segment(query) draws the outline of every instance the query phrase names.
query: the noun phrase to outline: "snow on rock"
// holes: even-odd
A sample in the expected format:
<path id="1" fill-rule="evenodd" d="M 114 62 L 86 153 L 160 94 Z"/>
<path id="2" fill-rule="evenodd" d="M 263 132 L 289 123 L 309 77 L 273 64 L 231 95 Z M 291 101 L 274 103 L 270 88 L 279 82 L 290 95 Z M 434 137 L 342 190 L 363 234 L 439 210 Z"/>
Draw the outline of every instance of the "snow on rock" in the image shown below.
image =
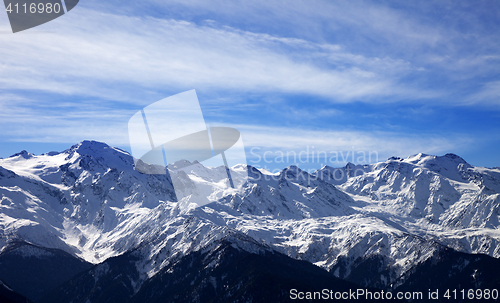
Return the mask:
<path id="1" fill-rule="evenodd" d="M 200 207 L 189 203 L 189 198 L 177 203 L 170 175 L 147 175 L 135 171 L 133 158 L 126 152 L 99 142 L 84 141 L 60 153 L 50 153 L 37 156 L 24 152 L 0 160 L 0 249 L 10 241 L 20 238 L 40 246 L 59 248 L 95 264 L 131 250 L 138 256 L 136 267 L 144 280 L 184 255 L 207 247 L 228 236 L 239 248 L 257 253 L 264 248 L 278 251 L 297 259 L 306 260 L 333 271 L 337 276 L 345 277 L 354 263 L 361 258 L 381 257 L 383 265 L 392 270 L 391 274 L 379 274 L 381 284 L 388 284 L 415 264 L 428 259 L 440 244 L 469 253 L 482 253 L 500 258 L 499 210 L 500 206 L 500 170 L 474 167 L 452 153 L 441 157 L 419 154 L 404 159 L 393 157 L 384 162 L 367 165 L 348 164 L 341 168 L 323 167 L 312 175 L 293 165 L 275 174 L 244 165 L 232 167 L 233 174 L 248 174 L 248 180 L 236 189 L 228 187 L 225 167 L 206 168 L 200 164 L 174 163 L 181 169 L 171 175 L 185 174 L 190 182 L 196 182 L 200 192 L 210 203 Z M 180 203 L 186 203 L 187 207 L 180 207 Z"/>

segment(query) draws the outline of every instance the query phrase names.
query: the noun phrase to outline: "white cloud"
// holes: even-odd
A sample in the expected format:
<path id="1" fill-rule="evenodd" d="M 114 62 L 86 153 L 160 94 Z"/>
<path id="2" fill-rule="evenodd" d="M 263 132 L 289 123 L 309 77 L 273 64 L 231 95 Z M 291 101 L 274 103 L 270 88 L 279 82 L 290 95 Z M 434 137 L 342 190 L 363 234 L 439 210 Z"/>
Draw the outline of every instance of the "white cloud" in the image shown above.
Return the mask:
<path id="1" fill-rule="evenodd" d="M 148 0 L 164 10 L 174 11 L 186 18 L 195 20 L 209 15 L 226 24 L 242 24 L 247 27 L 265 31 L 283 33 L 319 43 L 325 41 L 346 46 L 353 60 L 361 54 L 400 62 L 416 70 L 427 71 L 423 77 L 437 75 L 441 78 L 456 80 L 471 79 L 478 76 L 495 75 L 499 67 L 498 52 L 500 47 L 499 28 L 494 26 L 497 19 L 500 6 L 495 2 L 471 3 L 436 1 L 419 2 L 409 1 L 390 1 L 378 2 L 357 0 L 343 1 L 300 0 L 290 1 L 275 1 L 257 0 L 253 1 L 201 0 L 176 0 L 170 1 Z M 342 59 L 349 60 L 349 56 L 332 56 Z M 401 73 L 401 69 L 397 68 L 395 73 Z"/>
<path id="2" fill-rule="evenodd" d="M 233 124 L 223 124 L 237 129 L 241 132 L 243 141 L 247 148 L 259 147 L 261 152 L 270 151 L 292 151 L 299 152 L 309 150 L 330 152 L 335 151 L 341 152 L 352 151 L 375 152 L 381 161 L 391 156 L 399 156 L 403 157 L 421 152 L 438 155 L 447 152 L 461 153 L 471 147 L 471 143 L 482 139 L 475 137 L 473 141 L 469 136 L 462 134 L 408 134 L 388 131 L 335 130 L 311 130 L 301 125 L 286 127 L 275 127 L 259 125 Z M 127 123 L 135 110 L 117 109 L 94 102 L 83 102 L 79 105 L 71 104 L 63 105 L 63 110 L 49 108 L 44 114 L 40 114 L 39 107 L 49 107 L 49 103 L 38 103 L 36 107 L 27 105 L 36 103 L 33 101 L 19 101 L 19 106 L 6 108 L 0 115 L 3 127 L 2 137 L 4 142 L 14 141 L 29 142 L 64 143 L 72 144 L 87 139 L 102 141 L 111 145 L 124 147 L 129 146 Z M 216 122 L 209 126 L 217 126 Z M 23 123 L 17 123 L 21 119 Z M 332 115 L 338 114 L 333 111 Z"/>
<path id="3" fill-rule="evenodd" d="M 80 8 L 77 14 L 69 14 L 44 25 L 39 29 L 50 32 L 29 32 L 12 35 L 0 35 L 0 84 L 6 89 L 40 90 L 71 95 L 86 95 L 132 101 L 117 87 L 132 86 L 142 90 L 171 88 L 180 91 L 195 87 L 199 89 L 300 93 L 304 93 L 322 96 L 341 102 L 379 97 L 402 96 L 406 98 L 427 98 L 428 92 L 398 84 L 397 73 L 407 73 L 409 64 L 399 60 L 370 58 L 348 53 L 337 45 L 317 44 L 305 40 L 275 37 L 267 34 L 256 34 L 230 28 L 215 28 L 182 21 L 164 20 L 147 17 L 118 16 Z M 294 48 L 293 55 L 286 51 L 290 47 Z M 331 66 L 340 62 L 345 66 L 339 67 Z"/>
<path id="4" fill-rule="evenodd" d="M 437 46 L 449 46 L 450 40 L 456 36 L 450 28 L 444 26 L 428 15 L 437 11 L 452 14 L 455 6 L 437 2 L 423 3 L 388 1 L 381 3 L 359 0 L 338 1 L 318 0 L 313 1 L 305 0 L 284 1 L 280 0 L 271 1 L 263 0 L 248 1 L 218 0 L 209 1 L 199 0 L 175 0 L 171 1 L 147 0 L 166 11 L 174 11 L 183 17 L 189 19 L 198 19 L 208 15 L 214 17 L 222 23 L 231 24 L 239 23 L 259 31 L 265 27 L 270 32 L 286 32 L 293 36 L 316 42 L 328 40 L 340 41 L 348 43 L 352 46 L 363 44 L 369 48 L 364 50 L 369 53 L 377 53 L 377 49 L 387 53 L 407 54 L 411 57 L 424 49 L 428 50 Z"/>
<path id="5" fill-rule="evenodd" d="M 101 141 L 120 146 L 128 145 L 127 123 L 129 118 L 133 115 L 134 110 L 118 109 L 108 105 L 93 101 L 80 100 L 74 103 L 56 102 L 37 99 L 6 99 L 0 98 L 0 104 L 4 103 L 0 112 L 0 123 L 2 130 L 0 134 L 0 140 L 7 144 L 7 142 L 31 142 L 54 143 L 64 143 L 73 144 L 88 139 Z"/>
<path id="6" fill-rule="evenodd" d="M 447 27 L 436 19 L 424 18 L 426 11 L 440 10 L 454 16 L 460 13 L 438 4 L 400 5 L 378 4 L 362 1 L 227 1 L 162 1 L 150 0 L 123 4 L 117 1 L 80 3 L 76 11 L 27 32 L 0 35 L 0 84 L 6 89 L 41 90 L 70 95 L 88 95 L 103 98 L 136 102 L 138 95 L 122 90 L 124 86 L 136 91 L 165 89 L 176 92 L 193 88 L 218 91 L 303 93 L 323 96 L 337 102 L 362 101 L 392 102 L 401 100 L 436 99 L 447 96 L 452 87 L 443 87 L 441 92 L 425 88 L 425 75 L 433 76 L 429 69 L 437 68 L 444 72 L 440 77 L 458 79 L 497 69 L 498 56 L 492 55 L 498 47 L 494 42 L 485 43 L 490 51 L 474 50 L 475 56 L 459 54 L 464 44 L 473 45 L 475 40 L 465 40 L 455 25 Z M 147 7 L 177 18 L 198 19 L 202 17 L 215 17 L 217 21 L 198 22 L 204 26 L 184 21 L 164 20 L 141 16 L 150 12 Z M 489 36 L 482 37 L 471 30 L 467 38 L 487 42 Z M 238 23 L 243 28 L 255 29 L 254 33 L 227 26 Z M 463 22 L 470 25 L 475 20 L 468 16 Z M 8 24 L 4 22 L 1 31 L 8 31 Z M 419 81 L 407 82 L 423 76 Z M 268 33 L 261 32 L 264 27 Z"/>
<path id="7" fill-rule="evenodd" d="M 125 101 L 129 107 L 140 107 L 158 100 L 154 92 L 178 93 L 193 88 L 219 96 L 222 103 L 234 101 L 226 96 L 252 94 L 282 98 L 295 94 L 320 96 L 335 102 L 387 102 L 425 100 L 453 105 L 450 95 L 462 86 L 455 79 L 465 79 L 497 70 L 496 42 L 489 42 L 487 51 L 473 47 L 464 55 L 464 42 L 484 41 L 488 38 L 463 40 L 456 28 L 446 28 L 434 18 L 431 22 L 410 10 L 400 10 L 366 2 L 312 1 L 176 1 L 185 9 L 176 11 L 174 17 L 181 19 L 186 15 L 212 17 L 223 16 L 215 21 L 190 22 L 142 16 L 148 13 L 117 1 L 99 2 L 91 1 L 81 4 L 69 14 L 29 31 L 11 34 L 5 18 L 0 23 L 0 87 L 9 94 L 0 98 L 2 138 L 8 140 L 73 143 L 86 139 L 94 139 L 114 145 L 128 145 L 127 121 L 136 110 L 93 102 L 77 104 L 82 99 Z M 359 131 L 315 131 L 298 128 L 273 128 L 243 125 L 236 127 L 243 132 L 246 146 L 260 146 L 270 149 L 301 149 L 311 146 L 326 150 L 377 150 L 382 155 L 406 156 L 416 152 L 436 153 L 464 150 L 471 139 L 460 135 L 410 135 L 387 132 Z M 498 104 L 500 85 L 490 77 L 489 83 L 466 102 L 477 104 Z M 65 109 L 59 101 L 53 109 L 48 101 L 27 100 L 34 90 L 69 98 Z M 337 115 L 337 110 L 324 113 L 301 109 L 302 105 L 288 109 L 290 115 L 312 120 L 319 115 Z M 132 3 L 138 6 L 155 3 L 162 14 L 173 2 L 151 0 Z M 436 79 L 436 87 L 445 81 L 442 91 L 425 88 Z M 242 19 L 239 28 L 230 20 Z M 473 32 L 467 37 L 474 37 L 479 32 Z M 463 104 L 462 99 L 452 101 Z M 243 106 L 256 106 L 248 103 Z"/>
<path id="8" fill-rule="evenodd" d="M 267 157 L 271 160 L 281 154 L 294 153 L 308 159 L 304 161 L 317 169 L 319 164 L 339 165 L 344 157 L 351 162 L 357 162 L 366 163 L 369 155 L 370 162 L 383 161 L 389 157 L 394 156 L 406 157 L 421 152 L 437 155 L 441 155 L 448 152 L 460 153 L 465 152 L 473 140 L 459 134 L 444 137 L 436 135 L 432 136 L 405 135 L 391 132 L 349 131 L 324 131 L 284 128 L 241 125 L 235 126 L 240 130 L 244 144 L 247 149 L 247 163 L 255 166 L 256 155 L 263 156 L 267 151 Z M 49 117 L 52 123 L 48 125 L 41 125 L 37 128 L 19 129 L 12 131 L 13 135 L 17 133 L 21 138 L 20 142 L 43 142 L 72 144 L 87 139 L 101 141 L 111 145 L 127 148 L 129 145 L 127 129 L 120 120 L 120 114 L 114 119 L 103 119 L 99 122 L 76 120 L 54 117 Z M 338 153 L 338 163 L 325 163 L 313 158 L 325 154 L 330 158 L 334 153 Z M 357 158 L 362 154 L 367 156 L 361 160 Z M 280 166 L 280 162 L 274 165 Z"/>
<path id="9" fill-rule="evenodd" d="M 492 81 L 483 85 L 483 87 L 477 92 L 473 94 L 468 98 L 466 99 L 466 103 L 475 103 L 473 104 L 479 103 L 491 105 L 498 106 L 500 105 L 500 81 Z"/>
<path id="10" fill-rule="evenodd" d="M 376 131 L 330 130 L 306 130 L 299 127 L 295 128 L 255 126 L 243 125 L 235 125 L 234 127 L 240 130 L 244 135 L 244 141 L 246 146 L 259 146 L 271 149 L 285 149 L 293 150 L 313 146 L 318 149 L 323 150 L 351 150 L 378 151 L 398 156 L 408 155 L 420 152 L 431 153 L 439 153 L 447 150 L 462 149 L 470 142 L 470 138 L 460 134 L 443 136 L 438 135 L 416 134 L 406 134 L 391 132 Z"/>

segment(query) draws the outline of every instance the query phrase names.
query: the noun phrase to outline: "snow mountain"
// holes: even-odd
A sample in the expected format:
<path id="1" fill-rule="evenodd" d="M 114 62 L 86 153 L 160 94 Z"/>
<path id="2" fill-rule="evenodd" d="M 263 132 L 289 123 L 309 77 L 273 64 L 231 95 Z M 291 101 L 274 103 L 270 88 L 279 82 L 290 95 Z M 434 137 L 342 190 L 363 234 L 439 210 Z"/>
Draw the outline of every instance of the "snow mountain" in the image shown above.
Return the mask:
<path id="1" fill-rule="evenodd" d="M 221 294 L 224 273 L 216 270 L 220 266 L 231 269 L 225 259 L 238 253 L 269 257 L 276 253 L 291 262 L 302 261 L 319 266 L 333 278 L 361 286 L 382 289 L 403 289 L 427 268 L 429 262 L 439 258 L 455 277 L 469 277 L 471 270 L 485 271 L 484 278 L 489 275 L 488 267 L 499 266 L 500 248 L 500 169 L 475 167 L 456 155 L 435 156 L 419 154 L 404 159 L 393 157 L 384 162 L 367 165 L 348 164 L 342 168 L 323 167 L 311 175 L 295 166 L 290 166 L 275 174 L 246 165 L 238 165 L 231 168 L 233 174 L 248 174 L 248 180 L 236 188 L 229 187 L 225 167 L 207 168 L 196 162 L 183 171 L 201 188 L 209 204 L 199 207 L 186 201 L 181 205 L 177 202 L 170 175 L 146 175 L 135 171 L 133 158 L 125 151 L 94 141 L 84 141 L 62 152 L 34 155 L 24 151 L 0 161 L 0 258 L 14 258 L 19 265 L 12 267 L 11 272 L 22 267 L 23 260 L 37 258 L 43 262 L 44 253 L 73 256 L 75 264 L 84 264 L 72 273 L 75 278 L 56 282 L 69 297 L 56 298 L 62 291 L 28 294 L 21 291 L 23 283 L 9 280 L 9 273 L 0 273 L 0 280 L 33 301 L 68 302 L 70 297 L 75 302 L 98 302 L 97 289 L 102 291 L 106 281 L 116 273 L 126 287 L 122 300 L 140 300 L 154 293 L 164 293 L 157 289 L 159 281 L 178 272 L 191 272 L 186 260 L 213 268 L 214 277 L 206 270 L 192 286 L 201 293 L 208 291 L 204 285 L 215 284 L 213 296 Z M 481 259 L 479 268 L 463 267 L 460 271 L 450 271 L 457 254 L 466 261 L 471 254 Z M 242 292 L 249 301 L 257 300 L 251 287 Z M 234 295 L 242 286 L 237 283 L 229 287 Z M 189 302 L 204 302 L 204 296 L 200 295 Z M 220 296 L 220 302 L 236 298 Z M 171 171 L 171 177 L 182 177 Z M 89 285 L 82 290 L 77 285 Z"/>

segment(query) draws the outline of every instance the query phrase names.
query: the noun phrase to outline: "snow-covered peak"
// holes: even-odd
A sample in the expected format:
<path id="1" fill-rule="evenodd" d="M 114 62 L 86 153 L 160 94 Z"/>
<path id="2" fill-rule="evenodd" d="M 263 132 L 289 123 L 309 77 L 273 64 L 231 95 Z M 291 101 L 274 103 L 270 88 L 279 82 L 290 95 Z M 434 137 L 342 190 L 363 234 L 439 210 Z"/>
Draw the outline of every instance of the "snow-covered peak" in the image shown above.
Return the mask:
<path id="1" fill-rule="evenodd" d="M 384 253 L 392 264 L 403 264 L 412 253 L 401 252 L 401 245 L 411 244 L 407 250 L 417 251 L 428 238 L 464 251 L 486 253 L 493 256 L 500 256 L 498 224 L 500 205 L 500 171 L 470 166 L 461 158 L 451 154 L 439 157 L 421 154 L 404 159 L 391 158 L 384 162 L 366 165 L 349 164 L 340 168 L 324 167 L 312 175 L 295 166 L 288 167 L 275 174 L 246 165 L 231 167 L 231 174 L 248 174 L 248 181 L 235 188 L 230 188 L 225 167 L 204 167 L 199 162 L 171 172 L 172 176 L 186 173 L 200 189 L 199 194 L 209 200 L 208 204 L 183 211 L 176 200 L 170 175 L 146 175 L 133 169 L 134 161 L 128 153 L 96 141 L 84 141 L 63 152 L 23 158 L 19 156 L 0 160 L 0 248 L 14 235 L 38 245 L 58 248 L 96 263 L 147 243 L 148 260 L 144 270 L 153 273 L 169 262 L 171 257 L 201 248 L 215 239 L 220 239 L 231 232 L 241 233 L 295 258 L 310 261 L 329 269 L 343 256 L 351 260 L 369 253 Z"/>
<path id="2" fill-rule="evenodd" d="M 377 166 L 372 164 L 368 165 L 357 165 L 349 162 L 343 167 L 338 168 L 334 168 L 329 166 L 325 166 L 317 171 L 314 175 L 327 182 L 331 184 L 338 185 L 344 184 L 349 178 L 356 177 L 372 171 Z"/>
<path id="3" fill-rule="evenodd" d="M 442 157 L 450 159 L 460 163 L 467 163 L 464 159 L 457 155 L 452 153 L 448 153 L 443 156 Z"/>
<path id="4" fill-rule="evenodd" d="M 78 175 L 83 171 L 91 171 L 105 173 L 110 167 L 119 171 L 128 171 L 133 170 L 133 159 L 128 153 L 117 148 L 111 147 L 104 143 L 93 141 L 83 141 L 62 152 L 52 152 L 39 155 L 34 155 L 24 151 L 5 159 L 0 159 L 0 166 L 15 172 L 16 174 L 33 179 L 46 182 L 57 187 L 68 171 L 73 171 L 73 174 Z"/>
<path id="5" fill-rule="evenodd" d="M 70 153 L 69 152 L 75 151 L 79 153 L 80 154 L 84 154 L 93 155 L 101 153 L 105 150 L 110 149 L 116 149 L 111 147 L 105 143 L 91 140 L 86 140 L 74 145 L 64 152 Z"/>
<path id="6" fill-rule="evenodd" d="M 388 161 L 392 161 L 390 160 L 397 161 L 402 161 L 405 159 L 395 156 L 391 156 L 393 157 L 388 158 Z"/>
<path id="7" fill-rule="evenodd" d="M 427 154 L 420 153 L 415 155 L 411 156 L 404 160 L 405 162 L 414 164 L 419 165 L 425 166 L 429 163 L 437 164 L 437 165 L 441 164 L 442 165 L 446 163 L 461 164 L 459 163 L 466 164 L 468 163 L 464 159 L 457 155 L 452 153 L 445 154 L 444 156 L 427 155 Z M 402 159 L 397 157 L 392 157 L 389 159 Z"/>
<path id="8" fill-rule="evenodd" d="M 65 154 L 67 159 L 71 159 L 72 163 L 83 160 L 82 165 L 86 164 L 87 160 L 98 163 L 100 166 L 116 168 L 120 170 L 125 169 L 130 169 L 133 165 L 133 158 L 129 153 L 118 148 L 113 147 L 101 142 L 85 140 L 75 145 L 60 154 Z"/>
<path id="9" fill-rule="evenodd" d="M 168 168 L 172 170 L 175 170 L 184 168 L 192 165 L 196 163 L 191 163 L 190 161 L 182 159 L 170 164 L 168 164 Z"/>
<path id="10" fill-rule="evenodd" d="M 279 173 L 280 177 L 281 178 L 296 179 L 299 175 L 304 174 L 306 174 L 306 172 L 302 171 L 299 167 L 295 165 L 291 165 L 291 166 L 285 168 Z"/>
<path id="11" fill-rule="evenodd" d="M 29 159 L 33 157 L 34 155 L 30 153 L 25 150 L 22 150 L 22 151 L 11 156 L 8 158 L 13 158 L 17 160 L 22 159 Z"/>
<path id="12" fill-rule="evenodd" d="M 449 153 L 443 156 L 436 156 L 421 154 L 416 155 L 408 158 L 404 160 L 404 162 L 428 169 L 443 176 L 456 181 L 461 181 L 465 178 L 464 173 L 467 169 L 472 167 L 463 158 L 451 153 Z"/>
<path id="13" fill-rule="evenodd" d="M 371 164 L 366 164 L 362 165 L 358 164 L 348 163 L 343 167 L 334 168 L 329 166 L 325 166 L 316 172 L 324 180 L 336 185 L 340 185 L 344 184 L 351 178 L 359 177 L 365 174 L 385 171 L 386 175 L 390 171 L 396 171 L 404 175 L 403 177 L 413 177 L 415 173 L 423 170 L 433 172 L 452 180 L 462 182 L 469 182 L 471 178 L 471 170 L 475 170 L 473 166 L 469 164 L 462 158 L 454 154 L 449 153 L 443 156 L 437 156 L 420 153 L 404 159 L 399 157 L 390 157 L 387 161 Z"/>
<path id="14" fill-rule="evenodd" d="M 437 156 L 430 155 L 423 153 L 419 153 L 417 154 L 411 155 L 406 158 L 406 162 L 414 163 L 415 164 L 419 162 L 434 158 Z"/>

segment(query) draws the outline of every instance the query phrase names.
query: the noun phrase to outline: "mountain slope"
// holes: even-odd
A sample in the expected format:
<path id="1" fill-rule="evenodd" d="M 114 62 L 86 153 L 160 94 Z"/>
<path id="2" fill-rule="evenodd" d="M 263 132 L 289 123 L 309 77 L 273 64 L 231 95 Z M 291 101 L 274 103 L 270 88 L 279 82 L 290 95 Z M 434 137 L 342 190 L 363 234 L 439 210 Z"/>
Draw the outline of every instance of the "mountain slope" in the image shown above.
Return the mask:
<path id="1" fill-rule="evenodd" d="M 500 267 L 500 260 L 489 256 L 480 254 L 474 255 L 457 252 L 448 248 L 444 248 L 424 262 L 416 265 L 410 272 L 406 273 L 408 278 L 402 276 L 399 280 L 404 281 L 401 285 L 397 280 L 394 287 L 397 291 L 411 291 L 417 289 L 427 289 L 438 290 L 442 297 L 436 302 L 466 302 L 472 300 L 482 302 L 499 302 L 498 294 L 491 296 L 491 291 L 497 289 L 500 285 L 500 277 L 497 272 Z M 489 298 L 484 295 L 489 293 Z M 464 294 L 460 290 L 465 290 Z M 446 293 L 450 297 L 445 297 Z M 457 293 L 452 292 L 456 289 Z M 469 293 L 471 289 L 473 293 Z"/>
<path id="2" fill-rule="evenodd" d="M 331 292 L 347 292 L 360 286 L 338 279 L 324 270 L 307 262 L 295 260 L 274 251 L 244 236 L 235 234 L 221 240 L 213 242 L 209 246 L 181 257 L 144 282 L 139 291 L 134 294 L 132 277 L 138 273 L 133 271 L 134 267 L 129 265 L 137 260 L 137 253 L 133 252 L 109 259 L 91 270 L 78 276 L 56 289 L 40 302 L 116 302 L 211 302 L 215 303 L 238 302 L 295 302 L 291 291 L 300 292 L 317 292 L 322 294 L 325 288 L 327 296 Z M 253 253 L 248 252 L 248 246 L 252 246 Z M 356 300 L 345 300 L 350 303 Z"/>
<path id="3" fill-rule="evenodd" d="M 0 302 L 5 303 L 28 303 L 33 302 L 29 300 L 29 299 L 22 295 L 12 290 L 9 286 L 5 285 L 5 283 L 0 280 Z"/>
<path id="4" fill-rule="evenodd" d="M 450 154 L 440 157 L 419 154 L 406 159 L 396 158 L 370 165 L 348 165 L 342 168 L 324 167 L 312 175 L 293 166 L 274 174 L 241 164 L 231 168 L 234 174 L 248 173 L 248 181 L 237 188 L 227 188 L 225 167 L 207 168 L 198 163 L 189 167 L 186 174 L 201 185 L 210 203 L 199 208 L 185 200 L 183 205 L 177 202 L 169 175 L 145 175 L 134 170 L 132 157 L 127 153 L 98 142 L 84 141 L 63 152 L 37 156 L 24 152 L 0 161 L 0 248 L 18 238 L 40 246 L 60 249 L 94 264 L 105 262 L 133 251 L 137 258 L 133 263 L 135 268 L 122 292 L 133 295 L 141 290 L 141 286 L 177 261 L 231 235 L 242 235 L 263 246 L 297 260 L 307 261 L 328 270 L 337 277 L 347 279 L 365 287 L 390 288 L 391 284 L 409 279 L 414 268 L 435 256 L 446 246 L 462 253 L 485 254 L 495 258 L 500 257 L 499 209 L 500 205 L 500 170 L 474 167 L 455 155 Z M 251 253 L 259 253 L 250 246 L 243 249 Z M 174 179 L 176 172 L 169 172 Z"/>
<path id="5" fill-rule="evenodd" d="M 49 290 L 61 284 L 78 273 L 88 269 L 91 265 L 86 262 L 58 249 L 51 249 L 37 246 L 21 241 L 15 241 L 6 246 L 0 253 L 0 279 L 9 285 L 18 292 L 35 301 L 41 297 Z"/>

